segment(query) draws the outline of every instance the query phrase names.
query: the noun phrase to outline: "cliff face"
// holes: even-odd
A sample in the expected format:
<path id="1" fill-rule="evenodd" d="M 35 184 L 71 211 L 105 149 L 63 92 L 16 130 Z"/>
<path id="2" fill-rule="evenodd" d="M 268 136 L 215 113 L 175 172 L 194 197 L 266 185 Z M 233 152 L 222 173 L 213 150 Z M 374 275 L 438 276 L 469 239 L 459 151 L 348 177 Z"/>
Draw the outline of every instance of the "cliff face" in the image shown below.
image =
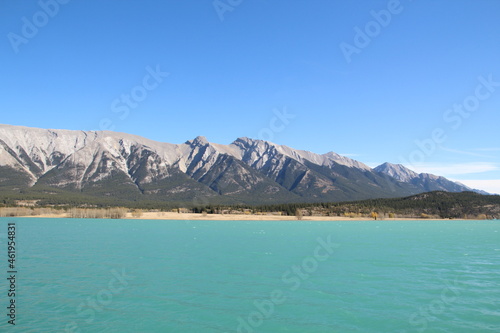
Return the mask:
<path id="1" fill-rule="evenodd" d="M 229 145 L 222 145 L 209 142 L 202 136 L 181 144 L 161 143 L 137 136 L 107 131 L 97 132 L 40 129 L 5 125 L 0 125 L 0 190 L 19 191 L 29 188 L 53 188 L 82 192 L 89 194 L 166 201 L 210 200 L 216 198 L 218 202 L 238 203 L 236 202 L 255 203 L 352 200 L 381 197 L 397 197 L 437 189 L 456 192 L 470 189 L 441 177 L 430 175 L 419 175 L 409 170 L 396 172 L 388 166 L 372 169 L 360 162 L 331 152 L 321 155 L 259 140 L 239 138 Z"/>

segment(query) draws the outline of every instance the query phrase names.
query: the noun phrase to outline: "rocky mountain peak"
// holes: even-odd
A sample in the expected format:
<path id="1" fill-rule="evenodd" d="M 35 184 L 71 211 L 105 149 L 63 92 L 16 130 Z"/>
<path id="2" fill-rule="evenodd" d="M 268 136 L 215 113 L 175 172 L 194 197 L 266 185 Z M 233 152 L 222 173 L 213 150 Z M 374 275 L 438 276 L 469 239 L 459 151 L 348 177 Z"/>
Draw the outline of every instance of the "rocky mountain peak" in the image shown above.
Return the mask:
<path id="1" fill-rule="evenodd" d="M 375 171 L 383 173 L 388 175 L 400 181 L 405 182 L 410 182 L 412 179 L 417 178 L 419 174 L 411 170 L 400 164 L 394 164 L 386 162 L 374 168 Z"/>
<path id="2" fill-rule="evenodd" d="M 251 147 L 268 145 L 268 142 L 263 140 L 254 139 L 246 137 L 239 137 L 231 144 L 242 148 L 247 148 Z"/>
<path id="3" fill-rule="evenodd" d="M 209 142 L 206 138 L 207 137 L 201 136 L 197 136 L 195 139 L 186 141 L 186 144 L 188 144 L 192 146 L 201 147 L 206 145 L 210 143 Z"/>

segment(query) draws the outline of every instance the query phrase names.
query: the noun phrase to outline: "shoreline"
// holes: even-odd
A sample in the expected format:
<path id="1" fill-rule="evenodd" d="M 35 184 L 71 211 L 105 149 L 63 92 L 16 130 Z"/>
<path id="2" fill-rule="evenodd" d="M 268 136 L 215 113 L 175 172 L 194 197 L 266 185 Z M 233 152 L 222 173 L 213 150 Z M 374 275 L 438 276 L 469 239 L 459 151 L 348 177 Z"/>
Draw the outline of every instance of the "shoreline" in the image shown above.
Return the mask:
<path id="1" fill-rule="evenodd" d="M 135 220 L 182 220 L 231 221 L 299 221 L 375 221 L 413 221 L 417 220 L 426 221 L 438 221 L 449 220 L 451 219 L 429 218 L 411 218 L 407 217 L 393 218 L 380 218 L 376 220 L 370 217 L 358 217 L 328 216 L 303 216 L 301 220 L 298 220 L 295 216 L 267 215 L 233 214 L 213 214 L 191 213 L 159 212 L 143 212 L 140 217 L 134 216 L 130 212 L 120 219 Z M 69 218 L 67 213 L 61 214 L 45 214 L 25 216 L 18 216 L 16 217 L 31 218 Z M 462 219 L 452 219 L 455 220 L 464 220 Z"/>

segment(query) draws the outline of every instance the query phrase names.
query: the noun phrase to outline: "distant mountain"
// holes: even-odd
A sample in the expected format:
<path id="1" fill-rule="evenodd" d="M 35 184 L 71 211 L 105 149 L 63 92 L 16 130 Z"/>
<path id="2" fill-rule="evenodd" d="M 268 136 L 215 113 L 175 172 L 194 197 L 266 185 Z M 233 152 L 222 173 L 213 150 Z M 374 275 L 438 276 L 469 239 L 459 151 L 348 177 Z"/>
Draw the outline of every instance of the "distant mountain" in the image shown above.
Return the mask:
<path id="1" fill-rule="evenodd" d="M 386 162 L 374 168 L 375 171 L 386 174 L 402 182 L 409 183 L 413 180 L 419 178 L 419 174 L 407 168 L 400 164 L 393 164 Z"/>
<path id="2" fill-rule="evenodd" d="M 392 164 L 386 162 L 374 168 L 375 171 L 385 174 L 407 184 L 411 184 L 418 188 L 422 192 L 441 191 L 454 192 L 473 191 L 482 194 L 488 194 L 486 191 L 475 190 L 460 183 L 451 181 L 443 177 L 427 173 L 421 173 L 419 174 L 407 168 L 400 164 Z"/>
<path id="3" fill-rule="evenodd" d="M 198 204 L 213 203 L 240 203 L 255 204 L 293 202 L 343 201 L 376 198 L 399 197 L 436 189 L 448 191 L 463 191 L 466 187 L 440 177 L 430 175 L 424 176 L 388 164 L 373 169 L 360 162 L 332 152 L 320 155 L 260 140 L 239 138 L 229 145 L 211 143 L 201 136 L 181 144 L 161 143 L 137 136 L 122 133 L 103 131 L 87 131 L 51 130 L 5 125 L 0 125 L 0 194 L 63 199 L 68 200 L 76 195 L 101 198 L 109 200 L 181 202 Z"/>

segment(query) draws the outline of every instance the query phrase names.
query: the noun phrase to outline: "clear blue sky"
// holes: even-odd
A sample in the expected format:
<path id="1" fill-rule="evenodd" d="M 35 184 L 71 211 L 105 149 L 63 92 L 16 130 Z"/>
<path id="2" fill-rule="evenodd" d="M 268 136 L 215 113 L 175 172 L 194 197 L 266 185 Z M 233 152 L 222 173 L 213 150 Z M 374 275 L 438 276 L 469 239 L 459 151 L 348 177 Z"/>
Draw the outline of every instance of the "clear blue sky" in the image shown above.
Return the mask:
<path id="1" fill-rule="evenodd" d="M 0 80 L 2 123 L 47 128 L 91 130 L 109 128 L 166 142 L 180 143 L 203 134 L 209 141 L 227 144 L 242 136 L 269 139 L 274 142 L 319 153 L 335 151 L 374 166 L 383 162 L 404 163 L 413 169 L 440 174 L 473 186 L 500 193 L 500 83 L 500 18 L 500 0 L 401 1 L 279 0 L 220 0 L 216 9 L 213 0 L 195 1 L 120 1 L 70 0 L 55 7 L 55 0 L 25 1 L 2 1 L 0 5 Z M 155 80 L 147 73 L 157 70 L 164 73 Z M 293 114 L 283 121 L 275 113 Z M 453 110 L 454 105 L 462 106 L 462 113 Z M 485 85 L 479 78 L 494 82 Z"/>

